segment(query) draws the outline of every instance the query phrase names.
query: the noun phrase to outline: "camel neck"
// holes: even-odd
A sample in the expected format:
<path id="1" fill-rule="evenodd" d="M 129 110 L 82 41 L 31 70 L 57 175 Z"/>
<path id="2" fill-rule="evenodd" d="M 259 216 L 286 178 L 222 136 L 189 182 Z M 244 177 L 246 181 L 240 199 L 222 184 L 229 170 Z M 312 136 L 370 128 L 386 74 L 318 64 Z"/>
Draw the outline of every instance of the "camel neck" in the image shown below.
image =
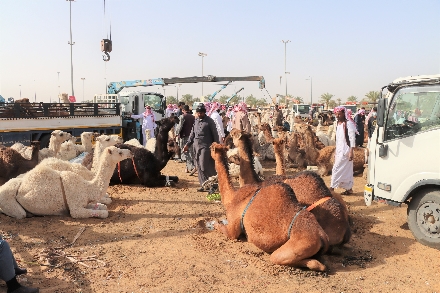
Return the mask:
<path id="1" fill-rule="evenodd" d="M 159 132 L 156 139 L 156 145 L 154 153 L 155 156 L 160 163 L 160 169 L 162 169 L 167 163 L 169 159 L 169 155 L 167 146 L 168 142 L 168 131 L 162 130 L 164 131 Z"/>
<path id="2" fill-rule="evenodd" d="M 102 154 L 101 158 L 99 160 L 99 164 L 94 177 L 91 181 L 91 185 L 96 185 L 99 189 L 100 191 L 99 196 L 97 193 L 98 198 L 101 198 L 105 193 L 109 184 L 111 178 L 113 174 L 115 166 L 116 163 L 110 157 L 110 153 L 109 155 L 106 151 L 107 154 Z"/>
<path id="3" fill-rule="evenodd" d="M 218 176 L 218 180 L 219 188 L 223 204 L 227 204 L 231 202 L 232 198 L 230 198 L 230 195 L 234 190 L 232 183 L 229 176 L 229 170 L 227 160 L 226 151 L 223 150 L 218 153 L 216 153 L 214 158 L 215 164 L 215 168 L 217 172 Z"/>
<path id="4" fill-rule="evenodd" d="M 238 153 L 240 158 L 240 174 L 239 178 L 240 182 L 240 186 L 247 184 L 252 184 L 259 183 L 260 181 L 256 173 L 253 164 L 253 160 L 254 162 L 252 147 L 250 143 L 251 142 L 247 143 L 240 138 L 238 145 L 239 151 Z"/>
<path id="5" fill-rule="evenodd" d="M 274 150 L 276 162 L 276 175 L 285 175 L 285 171 L 284 152 L 283 145 L 281 144 L 274 144 Z"/>
<path id="6" fill-rule="evenodd" d="M 94 153 L 93 158 L 91 171 L 95 172 L 95 175 L 99 166 L 100 158 L 100 157 L 103 151 L 103 147 L 101 143 L 98 140 L 95 145 Z"/>

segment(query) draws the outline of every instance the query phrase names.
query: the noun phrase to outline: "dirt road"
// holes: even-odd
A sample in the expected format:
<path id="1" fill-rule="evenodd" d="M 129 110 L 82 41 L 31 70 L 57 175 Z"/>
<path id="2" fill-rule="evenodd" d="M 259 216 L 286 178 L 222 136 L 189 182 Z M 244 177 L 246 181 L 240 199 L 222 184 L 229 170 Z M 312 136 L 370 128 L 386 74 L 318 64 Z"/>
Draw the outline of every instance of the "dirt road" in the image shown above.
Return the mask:
<path id="1" fill-rule="evenodd" d="M 20 278 L 20 283 L 40 287 L 43 292 L 253 292 L 440 292 L 440 251 L 423 246 L 415 241 L 406 223 L 406 207 L 397 208 L 375 203 L 369 208 L 364 205 L 362 194 L 365 181 L 360 177 L 355 178 L 354 195 L 345 196 L 353 222 L 353 237 L 339 255 L 327 255 L 321 258 L 328 268 L 327 273 L 319 273 L 273 265 L 269 262 L 269 256 L 249 243 L 229 240 L 219 233 L 205 228 L 206 221 L 225 217 L 221 203 L 212 203 L 205 198 L 205 194 L 196 192 L 196 178 L 183 173 L 184 165 L 170 161 L 163 173 L 170 175 L 178 175 L 181 180 L 176 187 L 146 188 L 139 186 L 111 186 L 108 191 L 113 200 L 108 218 L 76 220 L 69 217 L 38 217 L 16 220 L 0 214 L 0 232 L 9 242 L 17 258 L 23 266 L 28 268 L 29 274 Z M 264 162 L 266 174 L 273 173 L 275 164 Z M 5 282 L 0 282 L 0 293 L 6 292 Z M 325 177 L 327 185 L 331 178 Z"/>

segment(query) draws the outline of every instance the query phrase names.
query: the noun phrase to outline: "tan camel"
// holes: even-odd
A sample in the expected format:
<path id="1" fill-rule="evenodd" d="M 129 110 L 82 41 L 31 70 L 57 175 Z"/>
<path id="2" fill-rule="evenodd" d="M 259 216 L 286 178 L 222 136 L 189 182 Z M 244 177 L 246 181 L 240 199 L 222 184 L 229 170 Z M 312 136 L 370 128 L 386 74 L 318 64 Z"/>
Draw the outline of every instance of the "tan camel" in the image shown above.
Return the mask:
<path id="1" fill-rule="evenodd" d="M 234 188 L 228 174 L 228 167 L 226 153 L 228 148 L 214 142 L 211 147 L 211 154 L 215 162 L 215 166 L 218 176 L 219 186 L 228 221 L 227 225 L 216 223 L 214 227 L 230 239 L 238 239 L 242 234 L 246 235 L 247 240 L 266 252 L 271 253 L 270 259 L 274 264 L 308 268 L 317 271 L 322 271 L 326 269 L 325 265 L 313 258 L 316 254 L 326 252 L 328 247 L 328 237 L 317 222 L 314 216 L 295 201 L 295 196 L 292 189 L 284 184 L 277 184 L 261 188 L 257 185 L 247 185 L 236 190 Z"/>
<path id="2" fill-rule="evenodd" d="M 315 173 L 307 171 L 298 173 L 292 176 L 286 177 L 285 172 L 284 147 L 284 140 L 278 138 L 273 141 L 275 153 L 277 161 L 276 171 L 276 175 L 263 181 L 263 186 L 271 186 L 278 183 L 283 182 L 289 185 L 293 190 L 299 203 L 307 206 L 309 211 L 313 213 L 321 226 L 329 237 L 329 245 L 333 246 L 343 244 L 348 242 L 351 236 L 351 232 L 348 220 L 348 211 L 344 201 L 340 195 L 332 194 L 325 184 L 321 177 Z M 246 177 L 245 180 L 250 184 L 258 184 L 258 181 L 252 181 L 253 177 L 247 173 L 242 173 L 239 175 Z M 246 144 L 246 136 L 241 138 L 243 144 Z M 243 164 L 249 164 L 247 159 Z M 239 152 L 242 150 L 239 147 Z"/>

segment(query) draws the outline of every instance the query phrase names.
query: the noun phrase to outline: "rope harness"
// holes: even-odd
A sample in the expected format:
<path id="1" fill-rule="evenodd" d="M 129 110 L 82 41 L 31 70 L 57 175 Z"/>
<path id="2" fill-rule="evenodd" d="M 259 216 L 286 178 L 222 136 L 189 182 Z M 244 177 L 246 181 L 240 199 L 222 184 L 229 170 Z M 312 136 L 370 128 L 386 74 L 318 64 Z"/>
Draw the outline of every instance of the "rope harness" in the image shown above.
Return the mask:
<path id="1" fill-rule="evenodd" d="M 122 184 L 121 169 L 121 162 L 118 162 L 118 175 L 121 182 Z M 139 179 L 140 181 L 141 179 L 138 173 L 135 163 L 134 158 L 132 158 L 132 163 L 136 174 Z"/>
<path id="2" fill-rule="evenodd" d="M 330 199 L 332 198 L 330 197 L 325 197 L 323 198 L 322 198 L 314 203 L 308 207 L 307 206 L 307 211 L 311 211 L 312 210 L 317 206 L 325 202 Z"/>
<path id="3" fill-rule="evenodd" d="M 245 208 L 243 212 L 241 217 L 240 224 L 241 230 L 246 236 L 247 238 L 246 232 L 244 226 L 243 220 L 246 213 L 249 207 L 255 198 L 258 193 L 259 193 L 261 189 L 259 188 L 252 197 Z"/>

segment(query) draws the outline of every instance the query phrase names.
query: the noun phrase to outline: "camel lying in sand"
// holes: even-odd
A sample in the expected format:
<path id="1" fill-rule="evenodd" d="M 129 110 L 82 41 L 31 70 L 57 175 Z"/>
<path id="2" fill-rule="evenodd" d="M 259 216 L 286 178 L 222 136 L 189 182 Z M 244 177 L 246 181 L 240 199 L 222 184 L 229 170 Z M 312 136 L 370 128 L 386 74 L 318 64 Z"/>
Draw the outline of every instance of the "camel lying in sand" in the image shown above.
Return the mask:
<path id="1" fill-rule="evenodd" d="M 326 252 L 328 245 L 328 237 L 310 212 L 304 210 L 296 200 L 293 190 L 287 185 L 282 183 L 264 187 L 256 185 L 247 185 L 235 190 L 229 177 L 226 153 L 228 148 L 214 142 L 211 147 L 211 154 L 215 161 L 215 167 L 218 175 L 220 192 L 228 221 L 227 226 L 219 223 L 214 226 L 230 239 L 237 239 L 242 235 L 246 236 L 247 240 L 266 252 L 272 253 L 270 257 L 271 262 L 281 265 L 288 265 L 296 267 L 306 267 L 317 272 L 326 270 L 326 266 L 314 258 L 317 254 Z"/>
<path id="2" fill-rule="evenodd" d="M 329 245 L 333 246 L 343 244 L 349 241 L 351 236 L 351 232 L 348 220 L 348 211 L 340 195 L 333 195 L 327 187 L 321 177 L 314 173 L 309 171 L 301 172 L 289 177 L 285 177 L 285 167 L 284 144 L 285 142 L 281 137 L 273 140 L 274 149 L 277 161 L 276 172 L 276 176 L 271 177 L 262 182 L 263 186 L 269 186 L 283 182 L 289 185 L 295 193 L 298 202 L 308 207 L 308 210 L 314 214 L 318 222 L 327 234 L 329 239 Z M 249 184 L 261 184 L 257 179 L 250 168 L 252 160 L 252 154 L 248 150 L 251 143 L 246 133 L 236 133 L 233 137 L 239 151 L 244 156 L 248 159 L 240 161 L 243 163 L 239 166 L 245 171 L 240 173 L 240 180 Z"/>
<path id="3" fill-rule="evenodd" d="M 91 208 L 88 203 L 98 201 L 106 191 L 115 166 L 120 161 L 132 157 L 130 150 L 122 150 L 113 146 L 107 148 L 101 156 L 98 171 L 92 180 L 87 180 L 74 172 L 66 171 L 58 171 L 48 167 L 43 164 L 39 165 L 30 171 L 22 178 L 16 178 L 9 181 L 0 188 L 0 210 L 7 215 L 20 219 L 26 217 L 26 211 L 36 215 L 64 215 L 69 214 L 74 218 L 84 218 L 95 217 L 104 218 L 108 217 L 107 207 L 102 204 L 97 205 Z"/>

